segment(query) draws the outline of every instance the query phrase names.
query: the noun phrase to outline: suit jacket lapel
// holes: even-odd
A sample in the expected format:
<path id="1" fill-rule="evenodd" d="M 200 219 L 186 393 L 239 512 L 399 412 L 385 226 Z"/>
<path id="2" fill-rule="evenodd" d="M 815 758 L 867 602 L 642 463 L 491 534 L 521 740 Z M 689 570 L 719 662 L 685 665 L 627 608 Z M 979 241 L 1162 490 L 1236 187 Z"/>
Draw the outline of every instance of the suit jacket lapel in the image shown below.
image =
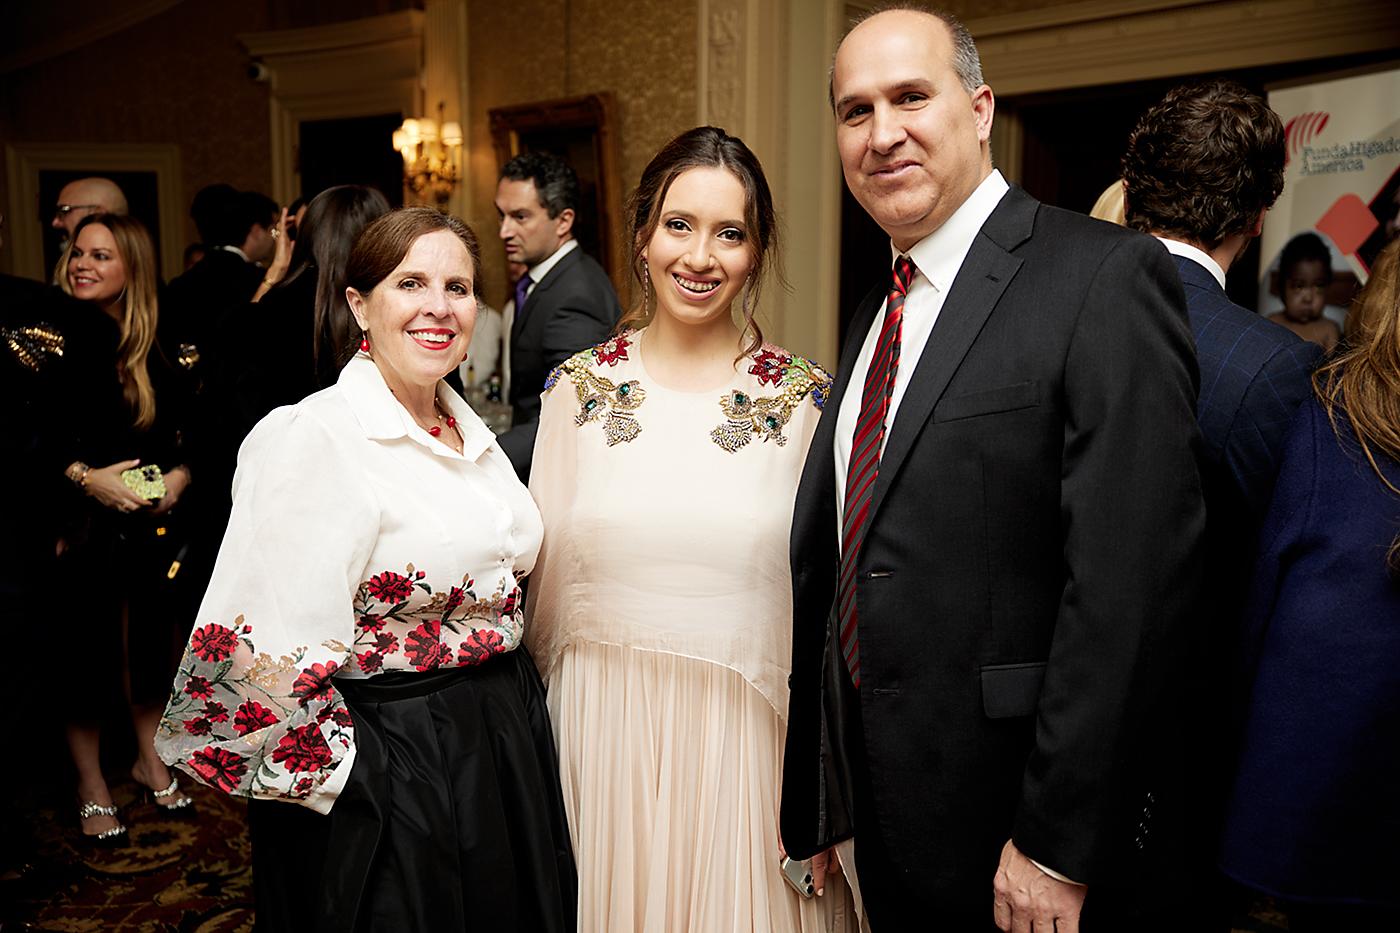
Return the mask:
<path id="1" fill-rule="evenodd" d="M 541 280 L 537 282 L 530 291 L 522 308 L 516 308 L 512 329 L 512 341 L 517 338 L 528 316 L 529 310 L 534 308 L 543 298 L 543 293 L 556 284 L 571 266 L 579 261 L 582 254 L 581 247 L 575 247 L 570 253 L 560 259 Z"/>
<path id="2" fill-rule="evenodd" d="M 1022 263 L 1010 251 L 1030 237 L 1038 202 L 1014 186 L 997 206 L 976 237 L 946 297 L 936 323 L 897 410 L 880 462 L 870 507 L 870 522 L 876 518 L 886 493 L 939 399 Z"/>

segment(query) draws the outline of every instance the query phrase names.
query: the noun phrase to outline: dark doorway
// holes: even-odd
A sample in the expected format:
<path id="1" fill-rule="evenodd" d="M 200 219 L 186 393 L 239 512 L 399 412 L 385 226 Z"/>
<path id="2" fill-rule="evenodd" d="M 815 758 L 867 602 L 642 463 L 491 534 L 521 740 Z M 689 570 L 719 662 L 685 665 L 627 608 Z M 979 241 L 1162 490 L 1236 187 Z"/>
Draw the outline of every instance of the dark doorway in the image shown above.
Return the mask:
<path id="1" fill-rule="evenodd" d="M 298 155 L 302 197 L 309 199 L 327 188 L 344 184 L 358 184 L 378 188 L 395 208 L 403 205 L 403 159 L 392 147 L 392 135 L 402 122 L 402 113 L 392 113 L 371 116 L 301 122 Z"/>
<path id="2" fill-rule="evenodd" d="M 67 184 L 78 179 L 95 176 L 108 178 L 116 184 L 127 198 L 129 214 L 140 220 L 151 235 L 159 268 L 161 254 L 161 233 L 159 222 L 158 177 L 154 171 L 112 171 L 101 169 L 85 170 L 40 170 L 39 175 L 39 216 L 35 219 L 45 230 L 43 254 L 46 274 L 55 268 L 62 251 L 66 234 L 62 230 L 53 228 L 51 224 L 60 191 Z"/>

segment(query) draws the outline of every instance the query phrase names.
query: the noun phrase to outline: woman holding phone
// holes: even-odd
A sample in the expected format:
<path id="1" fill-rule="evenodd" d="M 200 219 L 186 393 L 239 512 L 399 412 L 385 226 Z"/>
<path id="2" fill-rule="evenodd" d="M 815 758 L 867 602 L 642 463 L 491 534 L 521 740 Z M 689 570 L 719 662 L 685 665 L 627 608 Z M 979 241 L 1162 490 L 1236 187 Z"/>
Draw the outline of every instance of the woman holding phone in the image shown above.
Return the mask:
<path id="1" fill-rule="evenodd" d="M 190 402 L 187 386 L 162 357 L 156 337 L 158 321 L 155 252 L 146 228 L 133 217 L 97 214 L 82 219 L 60 261 L 59 280 L 64 291 L 104 312 L 120 333 L 108 395 L 85 400 L 58 433 L 70 439 L 73 457 L 64 471 L 79 496 L 60 547 L 64 576 L 82 588 L 86 611 L 72 614 L 84 624 L 74 655 L 91 663 L 80 675 L 86 687 L 68 703 L 66 734 L 76 773 L 82 836 L 100 845 L 123 845 L 127 836 L 100 766 L 99 716 L 107 697 L 125 693 L 137 737 L 137 757 L 130 774 L 164 813 L 190 813 L 192 801 L 179 790 L 177 780 L 155 754 L 152 742 L 174 670 L 179 628 L 183 627 L 178 513 L 172 512 L 192 482 L 181 441 Z M 109 663 L 113 656 L 123 659 L 119 667 Z"/>

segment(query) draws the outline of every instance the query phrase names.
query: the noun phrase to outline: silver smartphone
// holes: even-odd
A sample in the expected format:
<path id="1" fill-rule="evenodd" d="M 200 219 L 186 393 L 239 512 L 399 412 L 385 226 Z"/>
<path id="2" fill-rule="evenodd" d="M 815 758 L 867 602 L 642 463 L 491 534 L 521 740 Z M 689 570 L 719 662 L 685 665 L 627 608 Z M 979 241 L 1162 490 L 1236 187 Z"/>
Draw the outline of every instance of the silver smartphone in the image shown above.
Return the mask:
<path id="1" fill-rule="evenodd" d="M 815 890 L 809 862 L 795 860 L 789 857 L 784 857 L 781 863 L 781 868 L 785 881 L 794 889 L 805 898 L 813 898 Z"/>

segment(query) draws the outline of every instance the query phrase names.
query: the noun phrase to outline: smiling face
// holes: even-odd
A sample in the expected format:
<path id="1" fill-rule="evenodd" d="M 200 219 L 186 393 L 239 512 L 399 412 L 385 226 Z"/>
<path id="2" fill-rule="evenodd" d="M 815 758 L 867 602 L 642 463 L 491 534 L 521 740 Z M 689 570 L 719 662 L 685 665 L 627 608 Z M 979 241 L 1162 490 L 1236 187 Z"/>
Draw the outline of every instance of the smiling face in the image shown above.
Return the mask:
<path id="1" fill-rule="evenodd" d="M 88 223 L 78 234 L 69 258 L 67 277 L 71 293 L 78 299 L 94 302 L 104 307 L 110 305 L 121 295 L 127 284 L 127 269 L 112 233 L 103 223 Z"/>
<path id="2" fill-rule="evenodd" d="M 714 167 L 688 169 L 674 179 L 665 195 L 659 221 L 644 252 L 657 302 L 657 315 L 668 315 L 679 323 L 697 325 L 730 320 L 730 307 L 744 285 L 753 264 L 752 244 L 745 223 L 745 189 L 737 177 L 727 169 Z"/>
<path id="3" fill-rule="evenodd" d="M 350 287 L 346 296 L 359 326 L 368 333 L 372 356 L 391 388 L 399 385 L 429 388 L 459 365 L 466 354 L 475 321 L 477 306 L 474 291 L 474 270 L 470 254 L 459 236 L 447 230 L 439 230 L 417 237 L 400 263 L 365 296 Z"/>
<path id="4" fill-rule="evenodd" d="M 952 65 L 953 45 L 948 29 L 937 18 L 916 12 L 892 11 L 874 16 L 857 26 L 841 44 L 834 63 L 832 88 L 836 110 L 838 148 L 846 181 L 854 197 L 902 251 L 940 227 L 991 172 L 989 141 L 994 105 L 991 90 L 984 85 L 969 93 L 962 85 Z"/>
<path id="5" fill-rule="evenodd" d="M 500 219 L 499 234 L 502 240 L 508 260 L 534 266 L 546 259 L 570 238 L 574 212 L 566 208 L 556 217 L 550 219 L 547 209 L 540 199 L 533 179 L 518 180 L 503 178 L 499 181 L 495 203 Z"/>

